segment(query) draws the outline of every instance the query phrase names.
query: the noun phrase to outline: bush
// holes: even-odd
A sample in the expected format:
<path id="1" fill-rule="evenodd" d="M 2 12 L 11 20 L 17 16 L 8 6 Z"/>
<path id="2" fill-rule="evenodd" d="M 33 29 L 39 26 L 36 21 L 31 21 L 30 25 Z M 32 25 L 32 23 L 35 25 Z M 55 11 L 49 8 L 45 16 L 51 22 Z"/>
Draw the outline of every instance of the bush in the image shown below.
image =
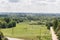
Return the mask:
<path id="1" fill-rule="evenodd" d="M 60 29 L 57 33 L 58 39 L 60 40 Z"/>
<path id="2" fill-rule="evenodd" d="M 51 26 L 53 26 L 53 23 L 49 22 L 46 23 L 47 29 L 50 29 Z"/>
<path id="3" fill-rule="evenodd" d="M 59 19 L 55 19 L 53 24 L 55 24 L 53 26 L 56 34 L 57 34 L 59 40 L 60 40 L 60 24 Z"/>
<path id="4" fill-rule="evenodd" d="M 37 23 L 35 22 L 31 23 L 29 24 L 31 25 L 37 25 Z"/>
<path id="5" fill-rule="evenodd" d="M 8 38 L 4 38 L 4 40 L 8 40 Z"/>
<path id="6" fill-rule="evenodd" d="M 0 31 L 0 40 L 2 40 L 4 37 L 3 33 Z"/>
<path id="7" fill-rule="evenodd" d="M 0 31 L 0 40 L 8 40 L 8 39 L 4 37 L 3 33 Z"/>
<path id="8" fill-rule="evenodd" d="M 20 18 L 21 19 L 16 18 L 12 20 L 16 21 L 16 23 L 23 22 L 24 19 Z"/>
<path id="9" fill-rule="evenodd" d="M 14 21 L 12 21 L 8 24 L 8 28 L 15 27 L 16 26 L 16 22 Z"/>
<path id="10" fill-rule="evenodd" d="M 19 23 L 19 20 L 15 21 L 18 23 Z"/>
<path id="11" fill-rule="evenodd" d="M 4 18 L 4 20 L 7 24 L 8 23 L 12 20 L 9 18 Z"/>
<path id="12" fill-rule="evenodd" d="M 7 23 L 5 22 L 2 23 L 2 28 L 7 28 Z"/>
<path id="13" fill-rule="evenodd" d="M 15 26 L 16 28 L 16 22 L 14 21 L 12 23 L 14 28 Z"/>
<path id="14" fill-rule="evenodd" d="M 0 28 L 6 28 L 7 27 L 7 23 L 3 21 L 1 22 L 0 23 Z"/>
<path id="15" fill-rule="evenodd" d="M 53 27 L 55 31 L 58 25 L 58 19 L 55 19 L 53 23 Z"/>
<path id="16" fill-rule="evenodd" d="M 36 23 L 39 25 L 44 25 L 46 23 L 40 22 Z"/>

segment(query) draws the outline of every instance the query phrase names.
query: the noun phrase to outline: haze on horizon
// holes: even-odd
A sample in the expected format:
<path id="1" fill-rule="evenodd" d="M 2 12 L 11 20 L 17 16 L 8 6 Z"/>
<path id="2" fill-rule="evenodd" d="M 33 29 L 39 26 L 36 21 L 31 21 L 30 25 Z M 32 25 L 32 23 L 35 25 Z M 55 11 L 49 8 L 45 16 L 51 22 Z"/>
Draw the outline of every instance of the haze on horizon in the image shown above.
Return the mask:
<path id="1" fill-rule="evenodd" d="M 0 0 L 0 12 L 25 12 L 29 13 L 27 12 L 34 13 L 60 13 L 60 2 L 59 4 L 60 0 Z"/>

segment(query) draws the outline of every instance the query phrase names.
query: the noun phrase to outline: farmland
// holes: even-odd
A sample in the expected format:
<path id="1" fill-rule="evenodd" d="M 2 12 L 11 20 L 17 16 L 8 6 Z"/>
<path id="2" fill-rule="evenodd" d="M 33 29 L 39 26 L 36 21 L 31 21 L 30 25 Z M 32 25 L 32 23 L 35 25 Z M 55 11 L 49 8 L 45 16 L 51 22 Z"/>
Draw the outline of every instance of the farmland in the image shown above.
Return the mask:
<path id="1" fill-rule="evenodd" d="M 40 13 L 42 14 L 38 13 L 39 14 L 35 13 L 3 13 L 5 14 L 0 14 L 0 29 L 1 33 L 3 33 L 4 36 L 7 37 L 17 38 L 27 40 L 52 40 L 52 35 L 50 30 L 50 26 L 51 28 L 52 26 L 54 31 L 58 37 L 59 40 L 60 36 L 59 34 L 60 34 L 58 30 L 59 30 L 60 26 L 59 28 L 60 24 L 59 26 L 60 22 L 60 17 L 59 19 L 60 15 L 58 14 L 44 14 Z M 0 34 L 1 35 L 3 34 Z"/>
<path id="2" fill-rule="evenodd" d="M 29 25 L 29 22 L 25 22 L 17 24 L 15 28 L 2 29 L 1 30 L 4 34 L 6 36 L 19 38 L 23 38 L 27 40 L 29 39 L 30 40 L 51 40 L 51 36 L 50 32 L 45 25 Z M 13 33 L 12 31 L 13 29 Z"/>

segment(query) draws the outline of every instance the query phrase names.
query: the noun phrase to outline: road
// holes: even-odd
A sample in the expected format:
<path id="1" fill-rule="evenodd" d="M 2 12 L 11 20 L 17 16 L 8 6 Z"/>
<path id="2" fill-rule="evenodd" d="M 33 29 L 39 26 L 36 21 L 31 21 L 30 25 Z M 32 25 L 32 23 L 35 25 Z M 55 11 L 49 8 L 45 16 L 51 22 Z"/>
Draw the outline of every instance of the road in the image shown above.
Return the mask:
<path id="1" fill-rule="evenodd" d="M 52 40 L 58 40 L 56 35 L 53 29 L 53 27 L 50 27 L 50 29 L 52 36 Z"/>
<path id="2" fill-rule="evenodd" d="M 9 39 L 7 40 L 25 40 L 23 39 L 13 38 L 7 37 L 5 37 Z"/>

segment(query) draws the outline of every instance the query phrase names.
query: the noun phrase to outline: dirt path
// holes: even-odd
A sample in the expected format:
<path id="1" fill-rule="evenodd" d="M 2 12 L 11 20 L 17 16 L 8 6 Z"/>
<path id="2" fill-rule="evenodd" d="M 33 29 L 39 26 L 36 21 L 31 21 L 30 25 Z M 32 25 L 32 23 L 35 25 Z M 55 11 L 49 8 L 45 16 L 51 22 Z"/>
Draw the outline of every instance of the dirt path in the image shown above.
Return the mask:
<path id="1" fill-rule="evenodd" d="M 5 37 L 9 39 L 7 40 L 25 40 L 23 39 L 13 38 L 7 37 Z"/>
<path id="2" fill-rule="evenodd" d="M 53 29 L 53 27 L 50 27 L 50 29 L 52 36 L 52 40 L 58 40 L 56 35 Z"/>

